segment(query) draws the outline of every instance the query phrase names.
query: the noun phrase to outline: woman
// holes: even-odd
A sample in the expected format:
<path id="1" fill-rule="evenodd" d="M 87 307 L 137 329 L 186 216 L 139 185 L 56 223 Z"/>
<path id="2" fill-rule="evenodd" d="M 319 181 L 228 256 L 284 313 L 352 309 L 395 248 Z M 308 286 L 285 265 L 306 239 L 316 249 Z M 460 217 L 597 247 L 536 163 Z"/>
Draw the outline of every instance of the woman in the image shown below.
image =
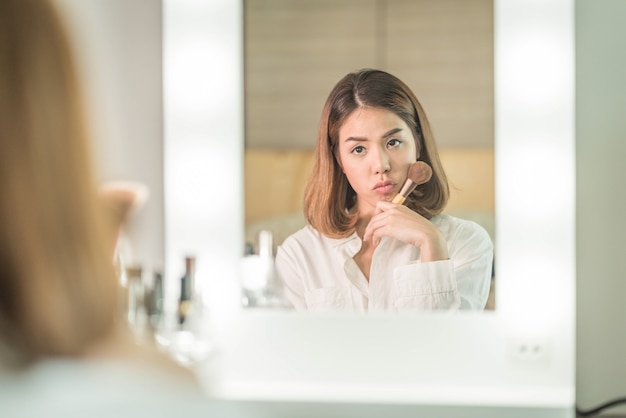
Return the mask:
<path id="1" fill-rule="evenodd" d="M 286 298 L 294 308 L 307 310 L 388 311 L 446 309 L 484 309 L 488 297 L 493 256 L 493 245 L 486 231 L 477 224 L 442 214 L 449 196 L 448 184 L 425 113 L 413 92 L 395 76 L 379 70 L 362 70 L 345 76 L 333 88 L 323 108 L 315 154 L 315 164 L 305 192 L 304 210 L 308 225 L 285 240 L 277 250 L 276 267 L 285 285 Z M 418 159 L 433 168 L 430 181 L 417 187 L 402 206 L 391 202 L 406 180 L 409 168 Z"/>
<path id="2" fill-rule="evenodd" d="M 63 412 L 98 414 L 98 405 L 107 407 L 102 415 L 123 400 L 141 399 L 147 387 L 159 401 L 176 388 L 188 388 L 198 395 L 199 387 L 191 372 L 178 366 L 154 349 L 137 345 L 120 318 L 117 302 L 118 284 L 113 268 L 112 257 L 118 226 L 98 194 L 91 167 L 85 118 L 69 43 L 58 16 L 50 3 L 44 0 L 0 0 L 0 7 L 0 201 L 0 360 L 0 416 L 44 416 L 54 416 L 60 410 L 46 407 L 63 406 Z M 72 396 L 72 402 L 66 404 L 54 399 L 65 387 Z"/>

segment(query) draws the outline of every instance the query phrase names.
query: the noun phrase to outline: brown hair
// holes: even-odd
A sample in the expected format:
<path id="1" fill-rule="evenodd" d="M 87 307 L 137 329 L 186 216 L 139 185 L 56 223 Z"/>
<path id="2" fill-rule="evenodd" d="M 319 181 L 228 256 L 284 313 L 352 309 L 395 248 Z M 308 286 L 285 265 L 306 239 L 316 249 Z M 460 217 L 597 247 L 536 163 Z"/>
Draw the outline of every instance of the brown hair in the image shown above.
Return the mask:
<path id="1" fill-rule="evenodd" d="M 381 70 L 365 69 L 360 71 L 348 74 L 337 83 L 329 95 L 323 109 L 319 127 L 314 166 L 305 191 L 304 208 L 306 219 L 312 226 L 325 235 L 335 238 L 348 236 L 352 233 L 357 221 L 357 214 L 351 214 L 347 211 L 354 205 L 356 196 L 336 159 L 335 151 L 339 141 L 339 131 L 346 118 L 358 108 L 371 107 L 390 110 L 400 117 L 411 130 L 416 141 L 417 157 L 431 166 L 433 173 L 430 181 L 417 187 L 404 203 L 413 210 L 428 218 L 440 213 L 447 203 L 449 196 L 448 182 L 439 158 L 435 142 L 425 112 L 414 94 L 408 86 L 395 76 Z"/>
<path id="2" fill-rule="evenodd" d="M 0 354 L 0 361 L 27 362 L 46 355 L 63 356 L 82 353 L 93 343 L 112 332 L 115 318 L 117 285 L 112 263 L 110 225 L 105 217 L 92 172 L 87 136 L 77 78 L 68 40 L 59 17 L 48 0 L 1 0 L 0 5 L 0 171 L 0 286 Z"/>

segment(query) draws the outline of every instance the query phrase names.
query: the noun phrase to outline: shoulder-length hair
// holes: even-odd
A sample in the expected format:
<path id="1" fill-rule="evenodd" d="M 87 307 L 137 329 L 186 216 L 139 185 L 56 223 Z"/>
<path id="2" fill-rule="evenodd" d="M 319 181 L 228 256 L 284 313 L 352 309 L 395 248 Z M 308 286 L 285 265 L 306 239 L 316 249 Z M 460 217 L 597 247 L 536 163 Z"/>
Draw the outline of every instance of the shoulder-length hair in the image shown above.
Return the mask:
<path id="1" fill-rule="evenodd" d="M 0 170 L 0 311 L 0 363 L 24 364 L 45 356 L 69 356 L 82 353 L 93 343 L 107 336 L 113 331 L 117 309 L 117 283 L 112 261 L 112 235 L 109 222 L 97 193 L 78 83 L 69 43 L 60 18 L 47 0 L 1 0 L 0 5 Z"/>
<path id="2" fill-rule="evenodd" d="M 415 139 L 417 153 L 416 158 L 432 166 L 432 176 L 430 181 L 417 187 L 408 197 L 405 203 L 411 209 L 428 218 L 440 213 L 447 203 L 449 196 L 449 187 L 426 115 L 415 95 L 407 85 L 395 76 L 380 70 L 367 69 L 348 74 L 337 83 L 329 95 L 324 106 L 320 122 L 313 169 L 305 190 L 304 206 L 305 216 L 309 224 L 326 236 L 337 238 L 348 236 L 354 231 L 358 214 L 349 214 L 349 209 L 355 204 L 356 194 L 350 185 L 337 160 L 337 151 L 340 128 L 348 116 L 358 108 L 370 107 L 390 110 L 400 117 L 411 130 Z"/>

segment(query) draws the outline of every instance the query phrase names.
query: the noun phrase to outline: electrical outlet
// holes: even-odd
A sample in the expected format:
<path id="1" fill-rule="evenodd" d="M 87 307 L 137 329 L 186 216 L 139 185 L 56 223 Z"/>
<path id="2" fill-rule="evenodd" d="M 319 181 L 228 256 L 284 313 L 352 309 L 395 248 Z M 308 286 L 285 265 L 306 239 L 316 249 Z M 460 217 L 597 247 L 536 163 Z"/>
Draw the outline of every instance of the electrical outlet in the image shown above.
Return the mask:
<path id="1" fill-rule="evenodd" d="M 509 354 L 512 361 L 518 363 L 528 365 L 546 365 L 549 361 L 551 348 L 548 338 L 536 337 L 519 337 L 515 338 L 511 338 L 509 342 Z"/>

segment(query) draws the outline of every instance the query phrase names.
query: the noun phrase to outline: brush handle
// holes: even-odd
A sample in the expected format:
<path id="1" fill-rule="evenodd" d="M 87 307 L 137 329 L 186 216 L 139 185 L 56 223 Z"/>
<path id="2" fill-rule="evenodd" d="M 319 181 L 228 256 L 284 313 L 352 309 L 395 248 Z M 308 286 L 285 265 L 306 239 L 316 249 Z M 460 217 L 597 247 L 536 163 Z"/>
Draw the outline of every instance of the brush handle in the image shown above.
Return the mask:
<path id="1" fill-rule="evenodd" d="M 407 179 L 399 193 L 393 198 L 392 203 L 400 204 L 404 203 L 406 199 L 413 191 L 417 186 L 418 184 L 414 182 L 410 179 Z"/>
<path id="2" fill-rule="evenodd" d="M 399 192 L 394 198 L 393 197 L 392 203 L 397 204 L 403 204 L 406 199 L 406 197 L 401 195 Z"/>

